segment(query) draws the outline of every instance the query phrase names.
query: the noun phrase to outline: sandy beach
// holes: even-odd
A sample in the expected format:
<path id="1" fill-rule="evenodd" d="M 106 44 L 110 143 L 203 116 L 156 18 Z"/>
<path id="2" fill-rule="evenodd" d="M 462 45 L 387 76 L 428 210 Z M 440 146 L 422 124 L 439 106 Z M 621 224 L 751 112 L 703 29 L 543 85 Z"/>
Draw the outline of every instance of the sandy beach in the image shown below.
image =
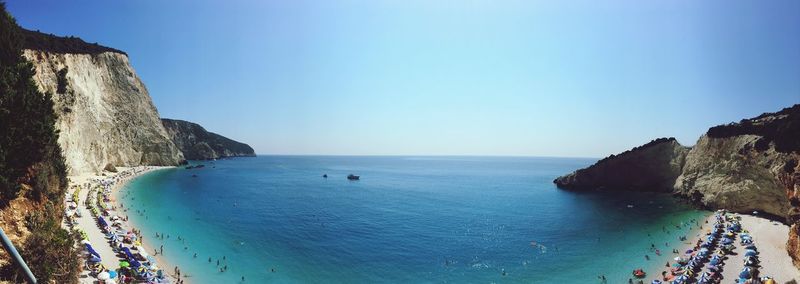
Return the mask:
<path id="1" fill-rule="evenodd" d="M 741 222 L 743 230 L 748 231 L 753 238 L 754 244 L 758 249 L 761 266 L 759 270 L 761 276 L 768 276 L 772 277 L 779 283 L 787 283 L 793 281 L 800 281 L 800 270 L 793 266 L 791 259 L 786 250 L 786 243 L 788 239 L 788 232 L 789 228 L 787 225 L 767 219 L 750 215 L 736 214 L 741 217 Z M 722 274 L 726 282 L 733 281 L 744 267 L 742 254 L 743 248 L 738 243 L 740 239 L 737 234 L 736 246 L 733 252 L 739 255 L 730 256 L 726 263 L 726 267 Z"/>
<path id="2" fill-rule="evenodd" d="M 169 167 L 157 167 L 149 166 L 129 168 L 118 167 L 116 173 L 104 172 L 99 175 L 88 174 L 69 177 L 69 185 L 68 200 L 71 201 L 74 192 L 79 189 L 77 209 L 81 212 L 80 216 L 75 215 L 73 225 L 69 225 L 66 219 L 63 226 L 85 232 L 87 239 L 95 250 L 101 257 L 101 264 L 109 269 L 115 269 L 124 258 L 119 257 L 114 251 L 108 239 L 97 223 L 97 219 L 93 216 L 85 204 L 90 192 L 97 192 L 85 187 L 89 184 L 93 186 L 101 180 L 114 180 L 110 188 L 113 196 L 107 204 L 111 216 L 116 215 L 124 218 L 121 227 L 131 231 L 139 228 L 126 221 L 128 211 L 116 203 L 117 193 L 127 182 L 136 177 L 155 170 L 163 169 Z M 173 270 L 174 266 L 160 255 L 154 255 L 155 249 L 149 245 L 150 235 L 146 232 L 139 231 L 141 244 L 150 256 L 154 257 L 158 265 L 168 277 L 168 281 L 175 284 L 178 279 Z M 98 279 L 90 274 L 90 269 L 84 266 L 79 279 L 80 283 L 100 283 Z M 188 282 L 184 278 L 184 284 Z"/>
<path id="3" fill-rule="evenodd" d="M 789 227 L 784 224 L 767 219 L 750 215 L 732 214 L 741 217 L 741 223 L 743 231 L 748 232 L 753 238 L 755 246 L 758 248 L 761 264 L 759 275 L 772 277 L 779 283 L 787 283 L 793 281 L 800 281 L 800 270 L 793 266 L 791 259 L 786 251 L 786 245 Z M 647 269 L 648 275 L 646 283 L 656 279 L 662 280 L 661 273 L 669 270 L 666 263 L 673 264 L 675 256 L 684 256 L 684 252 L 694 248 L 697 241 L 702 237 L 706 236 L 715 221 L 714 215 L 710 214 L 706 219 L 700 222 L 701 227 L 692 228 L 692 234 L 687 236 L 687 240 L 678 242 L 678 253 L 668 251 L 660 256 L 650 258 L 656 262 Z M 738 242 L 742 239 L 738 233 L 734 242 L 735 246 L 725 263 L 722 275 L 723 283 L 734 283 L 740 271 L 744 268 L 743 257 L 743 246 Z"/>

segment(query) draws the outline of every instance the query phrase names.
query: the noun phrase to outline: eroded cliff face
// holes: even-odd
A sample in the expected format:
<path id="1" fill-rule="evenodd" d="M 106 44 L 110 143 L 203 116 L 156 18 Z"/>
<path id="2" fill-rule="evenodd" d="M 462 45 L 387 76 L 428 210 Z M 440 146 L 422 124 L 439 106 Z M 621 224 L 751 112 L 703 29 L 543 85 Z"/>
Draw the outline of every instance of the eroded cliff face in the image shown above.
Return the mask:
<path id="1" fill-rule="evenodd" d="M 116 166 L 159 165 L 171 166 L 180 164 L 185 158 L 169 137 L 160 120 L 158 113 L 149 96 L 147 90 L 131 66 L 126 55 L 114 52 L 103 52 L 95 54 L 70 54 L 31 50 L 24 50 L 24 56 L 34 64 L 36 71 L 34 79 L 41 91 L 52 93 L 58 119 L 56 126 L 60 132 L 59 143 L 66 159 L 68 170 L 71 175 L 99 172 L 108 164 Z"/>
<path id="2" fill-rule="evenodd" d="M 585 169 L 581 169 L 573 173 L 558 178 L 554 181 L 560 188 L 579 189 L 633 190 L 642 191 L 671 191 L 675 180 L 679 176 L 689 149 L 681 145 L 673 138 L 661 138 L 621 154 L 608 157 Z"/>
<path id="3" fill-rule="evenodd" d="M 166 119 L 161 120 L 168 133 L 174 142 L 184 154 L 187 159 L 196 160 L 214 159 L 228 157 L 236 157 L 255 156 L 254 150 L 248 145 L 205 130 L 203 127 L 195 123 L 180 120 Z"/>
<path id="4" fill-rule="evenodd" d="M 554 181 L 560 188 L 597 188 L 619 190 L 641 190 L 650 191 L 658 189 L 686 197 L 697 203 L 710 208 L 723 208 L 736 212 L 747 212 L 758 211 L 785 218 L 790 216 L 790 205 L 785 183 L 780 180 L 786 166 L 800 149 L 800 104 L 776 113 L 767 113 L 757 117 L 730 124 L 712 127 L 690 150 L 686 150 L 673 139 L 668 140 L 660 139 L 621 154 L 604 159 L 592 166 L 558 178 Z"/>
<path id="5" fill-rule="evenodd" d="M 778 177 L 790 155 L 777 152 L 773 146 L 767 144 L 765 149 L 757 149 L 757 145 L 762 137 L 757 135 L 740 135 L 722 138 L 714 138 L 706 135 L 701 138 L 688 154 L 682 173 L 676 180 L 674 188 L 675 193 L 689 198 L 710 208 L 723 208 L 737 212 L 747 212 L 758 211 L 781 217 L 788 217 L 790 204 L 784 187 L 780 182 Z"/>
<path id="6" fill-rule="evenodd" d="M 665 163 L 675 159 L 675 154 L 668 151 L 647 151 L 649 144 L 605 159 L 592 166 L 558 178 L 554 181 L 560 188 L 646 190 L 653 187 L 642 187 L 641 183 L 663 184 L 666 178 L 674 177 L 671 191 L 706 207 L 714 209 L 722 208 L 737 212 L 758 211 L 782 218 L 791 226 L 787 245 L 787 249 L 796 266 L 800 267 L 800 104 L 774 113 L 766 113 L 757 117 L 730 124 L 712 127 L 687 153 L 678 174 Z M 637 168 L 643 166 L 649 169 L 644 181 Z"/>
<path id="7" fill-rule="evenodd" d="M 790 225 L 789 236 L 787 243 L 787 250 L 793 261 L 794 265 L 800 268 L 800 153 L 793 153 L 784 166 L 782 171 L 779 175 L 779 179 L 786 191 L 786 195 L 789 201 L 790 205 L 787 221 Z"/>

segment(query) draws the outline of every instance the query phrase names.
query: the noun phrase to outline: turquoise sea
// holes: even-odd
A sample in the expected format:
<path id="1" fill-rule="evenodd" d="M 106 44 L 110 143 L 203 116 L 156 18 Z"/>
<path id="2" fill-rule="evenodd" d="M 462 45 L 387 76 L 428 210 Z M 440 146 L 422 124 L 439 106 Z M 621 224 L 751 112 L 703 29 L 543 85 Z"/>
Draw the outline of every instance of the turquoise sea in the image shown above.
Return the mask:
<path id="1" fill-rule="evenodd" d="M 605 275 L 610 283 L 626 283 L 633 268 L 664 266 L 659 259 L 645 260 L 644 255 L 655 257 L 649 249 L 653 243 L 666 252 L 665 245 L 688 233 L 688 229 L 675 229 L 675 224 L 709 214 L 689 208 L 668 195 L 569 191 L 557 189 L 552 182 L 554 178 L 591 164 L 595 159 L 492 157 L 261 156 L 201 162 L 206 168 L 189 170 L 182 168 L 159 170 L 132 180 L 120 194 L 132 221 L 146 232 L 146 243 L 154 247 L 164 246 L 164 254 L 196 283 L 240 283 L 243 275 L 247 283 L 598 283 L 598 275 Z M 161 241 L 154 238 L 155 231 L 169 234 L 171 238 Z M 346 176 L 351 173 L 361 175 L 360 181 L 347 181 Z M 229 268 L 226 272 L 218 272 L 224 264 Z M 663 227 L 674 229 L 665 234 Z M 652 268 L 651 275 L 660 273 Z"/>

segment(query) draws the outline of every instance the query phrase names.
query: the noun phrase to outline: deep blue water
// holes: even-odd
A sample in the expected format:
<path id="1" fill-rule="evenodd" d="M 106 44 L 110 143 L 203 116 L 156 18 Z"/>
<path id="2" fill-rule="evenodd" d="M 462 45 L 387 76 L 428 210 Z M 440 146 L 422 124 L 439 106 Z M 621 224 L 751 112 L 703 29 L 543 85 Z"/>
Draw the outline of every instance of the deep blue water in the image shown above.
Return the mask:
<path id="1" fill-rule="evenodd" d="M 666 195 L 567 191 L 556 189 L 551 181 L 556 177 L 593 163 L 592 159 L 479 157 L 350 157 L 328 156 L 261 156 L 208 162 L 203 169 L 170 169 L 157 171 L 136 179 L 121 194 L 133 222 L 142 226 L 149 237 L 144 240 L 157 247 L 163 243 L 166 257 L 180 266 L 194 283 L 237 283 L 243 275 L 248 283 L 491 283 L 597 283 L 597 276 L 603 274 L 610 278 L 609 283 L 627 283 L 632 268 L 653 266 L 661 260 L 644 261 L 650 244 L 674 241 L 681 232 L 661 233 L 662 227 L 707 214 L 688 208 Z M 224 256 L 229 271 L 220 273 L 215 262 Z M 166 232 L 171 238 L 162 242 L 151 237 L 154 232 Z M 361 181 L 348 181 L 345 177 L 350 173 L 361 175 Z M 185 244 L 176 240 L 178 235 L 186 239 Z M 144 209 L 144 215 L 131 214 Z"/>

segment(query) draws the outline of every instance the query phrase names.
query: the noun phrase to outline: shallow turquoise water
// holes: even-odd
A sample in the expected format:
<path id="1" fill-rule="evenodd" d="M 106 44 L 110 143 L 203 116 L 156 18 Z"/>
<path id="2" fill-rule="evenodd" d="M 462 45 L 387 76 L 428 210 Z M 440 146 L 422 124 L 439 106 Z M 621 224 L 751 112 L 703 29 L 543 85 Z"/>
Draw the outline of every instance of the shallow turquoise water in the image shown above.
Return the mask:
<path id="1" fill-rule="evenodd" d="M 673 230 L 668 234 L 661 229 L 706 214 L 683 205 L 666 195 L 575 192 L 556 189 L 552 182 L 555 177 L 594 163 L 589 159 L 477 157 L 359 157 L 261 156 L 210 162 L 202 169 L 166 169 L 145 175 L 129 183 L 121 201 L 129 208 L 130 218 L 148 233 L 145 241 L 156 247 L 163 243 L 166 257 L 180 265 L 185 274 L 191 274 L 193 283 L 237 283 L 244 275 L 246 283 L 414 283 L 598 283 L 597 276 L 603 274 L 613 283 L 626 283 L 632 269 L 639 267 L 653 267 L 658 260 L 645 261 L 652 243 L 665 251 L 664 242 L 675 242 L 687 230 Z M 154 232 L 168 233 L 171 238 L 163 241 L 153 239 Z M 350 173 L 361 174 L 361 181 L 349 181 L 344 177 Z M 218 258 L 229 270 L 220 273 L 216 264 Z"/>

